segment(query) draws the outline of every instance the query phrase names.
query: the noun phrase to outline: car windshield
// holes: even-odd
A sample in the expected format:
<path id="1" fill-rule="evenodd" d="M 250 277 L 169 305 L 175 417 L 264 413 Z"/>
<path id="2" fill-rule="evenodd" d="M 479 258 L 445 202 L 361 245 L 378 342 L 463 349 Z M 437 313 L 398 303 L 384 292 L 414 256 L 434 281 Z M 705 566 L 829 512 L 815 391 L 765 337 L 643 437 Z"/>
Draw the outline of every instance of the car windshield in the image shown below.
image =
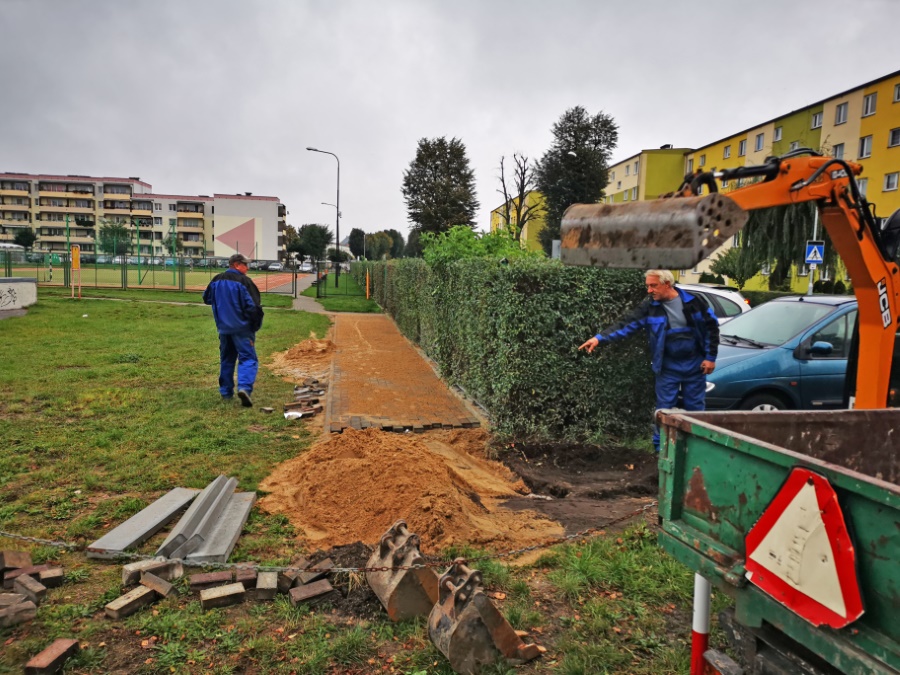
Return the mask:
<path id="1" fill-rule="evenodd" d="M 721 334 L 722 340 L 726 342 L 737 340 L 752 341 L 773 346 L 781 345 L 834 310 L 836 306 L 797 301 L 799 302 L 768 302 L 748 312 L 735 317 L 722 327 Z"/>

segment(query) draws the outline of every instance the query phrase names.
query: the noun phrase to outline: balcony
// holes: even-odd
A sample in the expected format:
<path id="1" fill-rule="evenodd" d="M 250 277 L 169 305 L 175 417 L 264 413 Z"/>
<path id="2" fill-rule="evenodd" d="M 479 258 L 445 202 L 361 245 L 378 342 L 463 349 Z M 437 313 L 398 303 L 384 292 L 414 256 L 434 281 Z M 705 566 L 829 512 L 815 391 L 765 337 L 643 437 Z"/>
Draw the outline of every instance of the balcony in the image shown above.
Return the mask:
<path id="1" fill-rule="evenodd" d="M 178 206 L 177 209 L 178 217 L 190 217 L 192 213 L 193 215 L 202 217 L 205 212 L 202 206 L 195 207 L 185 206 Z"/>
<path id="2" fill-rule="evenodd" d="M 29 184 L 25 184 L 14 188 L 15 183 L 8 182 L 0 186 L 0 195 L 7 196 L 29 197 L 31 193 Z"/>
<path id="3" fill-rule="evenodd" d="M 0 225 L 6 228 L 13 227 L 31 227 L 31 221 L 27 220 L 23 220 L 8 218 L 0 214 Z"/>

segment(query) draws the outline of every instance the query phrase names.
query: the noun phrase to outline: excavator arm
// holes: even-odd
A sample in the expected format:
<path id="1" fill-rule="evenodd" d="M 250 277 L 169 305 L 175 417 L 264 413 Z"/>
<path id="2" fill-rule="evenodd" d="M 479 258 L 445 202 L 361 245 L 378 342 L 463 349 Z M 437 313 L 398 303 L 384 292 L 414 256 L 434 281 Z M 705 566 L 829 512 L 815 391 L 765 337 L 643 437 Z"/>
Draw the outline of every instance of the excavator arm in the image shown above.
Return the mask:
<path id="1" fill-rule="evenodd" d="M 862 173 L 862 165 L 819 155 L 805 148 L 758 165 L 688 176 L 678 191 L 657 200 L 616 205 L 607 204 L 573 205 L 564 213 L 561 229 L 561 260 L 568 264 L 608 267 L 690 269 L 713 252 L 747 223 L 747 211 L 812 201 L 816 203 L 823 223 L 850 275 L 858 301 L 859 323 L 859 355 L 854 408 L 886 408 L 896 333 L 900 324 L 900 269 L 896 263 L 897 243 L 879 226 L 854 179 Z M 727 194 L 719 193 L 716 179 L 754 181 Z M 709 193 L 701 195 L 704 185 Z"/>

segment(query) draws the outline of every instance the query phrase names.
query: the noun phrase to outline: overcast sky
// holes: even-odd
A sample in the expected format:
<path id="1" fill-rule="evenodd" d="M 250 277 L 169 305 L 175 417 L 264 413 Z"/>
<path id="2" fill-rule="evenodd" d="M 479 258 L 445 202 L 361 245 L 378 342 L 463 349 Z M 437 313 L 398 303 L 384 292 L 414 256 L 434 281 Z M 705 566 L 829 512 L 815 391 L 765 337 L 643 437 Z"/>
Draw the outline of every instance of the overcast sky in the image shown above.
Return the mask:
<path id="1" fill-rule="evenodd" d="M 488 228 L 490 210 L 500 204 L 497 175 L 500 156 L 520 152 L 538 159 L 551 144 L 551 126 L 567 108 L 577 105 L 614 116 L 621 134 L 614 161 L 666 143 L 695 147 L 900 69 L 900 0 L 757 0 L 750 2 L 551 0 L 0 0 L 1 171 L 141 177 L 159 193 L 187 195 L 244 192 L 277 196 L 287 205 L 292 226 L 312 222 L 333 224 L 336 187 L 336 162 L 329 156 L 304 151 L 308 145 L 336 153 L 341 159 L 341 238 L 355 226 L 369 232 L 392 228 L 406 234 L 409 226 L 401 190 L 402 178 L 422 137 L 459 137 L 467 147 L 480 201 L 478 229 Z"/>

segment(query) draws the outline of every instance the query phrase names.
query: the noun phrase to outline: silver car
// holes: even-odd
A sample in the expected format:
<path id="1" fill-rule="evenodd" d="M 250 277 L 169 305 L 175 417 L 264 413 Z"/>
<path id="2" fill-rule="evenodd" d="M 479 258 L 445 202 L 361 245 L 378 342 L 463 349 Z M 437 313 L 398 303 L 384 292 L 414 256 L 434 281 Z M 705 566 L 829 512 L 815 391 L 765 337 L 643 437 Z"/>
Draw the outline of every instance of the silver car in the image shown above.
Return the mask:
<path id="1" fill-rule="evenodd" d="M 693 295 L 702 297 L 712 309 L 718 320 L 720 325 L 725 323 L 735 316 L 750 311 L 749 301 L 735 288 L 717 284 L 681 284 L 676 285 Z"/>

